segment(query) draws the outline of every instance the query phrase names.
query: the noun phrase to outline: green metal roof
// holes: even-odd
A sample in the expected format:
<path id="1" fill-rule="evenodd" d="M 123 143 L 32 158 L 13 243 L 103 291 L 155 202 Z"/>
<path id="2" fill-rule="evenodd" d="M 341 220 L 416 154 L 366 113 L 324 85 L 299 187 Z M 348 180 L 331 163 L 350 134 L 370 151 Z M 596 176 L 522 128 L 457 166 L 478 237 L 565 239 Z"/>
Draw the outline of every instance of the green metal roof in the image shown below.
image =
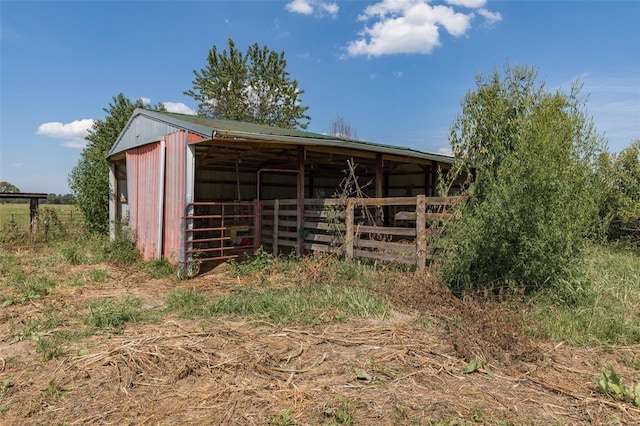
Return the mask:
<path id="1" fill-rule="evenodd" d="M 182 129 L 200 135 L 205 139 L 213 139 L 217 135 L 249 140 L 266 141 L 289 144 L 330 146 L 416 158 L 449 163 L 453 163 L 453 157 L 434 153 L 429 153 L 407 148 L 337 137 L 329 135 L 304 131 L 296 129 L 288 129 L 253 123 L 188 115 L 175 113 L 136 109 L 110 151 L 109 157 L 126 150 L 161 140 L 166 135 Z"/>
<path id="2" fill-rule="evenodd" d="M 212 130 L 239 132 L 244 133 L 251 134 L 274 135 L 296 137 L 309 137 L 323 139 L 334 139 L 334 137 L 322 134 L 303 131 L 296 129 L 288 129 L 253 123 L 223 119 L 218 119 L 206 117 L 165 112 L 162 114 L 187 122 L 210 128 Z"/>

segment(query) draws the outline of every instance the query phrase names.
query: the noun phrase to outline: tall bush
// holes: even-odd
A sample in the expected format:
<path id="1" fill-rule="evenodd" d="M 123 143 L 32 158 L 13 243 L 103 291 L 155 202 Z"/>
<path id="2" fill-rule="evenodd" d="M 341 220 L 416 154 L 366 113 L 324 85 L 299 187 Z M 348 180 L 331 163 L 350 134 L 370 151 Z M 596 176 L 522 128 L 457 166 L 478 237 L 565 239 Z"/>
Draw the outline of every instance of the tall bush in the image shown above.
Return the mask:
<path id="1" fill-rule="evenodd" d="M 469 201 L 462 213 L 462 219 L 451 226 L 449 249 L 442 271 L 444 279 L 456 290 L 492 287 L 515 286 L 535 290 L 569 279 L 579 270 L 581 248 L 585 237 L 592 232 L 600 203 L 596 187 L 595 169 L 598 157 L 604 146 L 602 137 L 597 134 L 592 121 L 584 112 L 584 98 L 580 97 L 580 85 L 574 84 L 569 93 L 546 90 L 533 68 L 506 65 L 502 74 L 497 68 L 489 75 L 477 75 L 477 90 L 467 93 L 462 102 L 462 110 L 451 128 L 450 141 L 456 160 L 455 170 L 475 172 L 475 179 L 468 188 Z"/>
<path id="2" fill-rule="evenodd" d="M 626 239 L 640 246 L 640 140 L 637 140 L 618 154 L 605 154 L 601 156 L 600 175 L 606 196 L 601 209 L 601 214 L 607 225 L 607 234 L 610 239 Z"/>

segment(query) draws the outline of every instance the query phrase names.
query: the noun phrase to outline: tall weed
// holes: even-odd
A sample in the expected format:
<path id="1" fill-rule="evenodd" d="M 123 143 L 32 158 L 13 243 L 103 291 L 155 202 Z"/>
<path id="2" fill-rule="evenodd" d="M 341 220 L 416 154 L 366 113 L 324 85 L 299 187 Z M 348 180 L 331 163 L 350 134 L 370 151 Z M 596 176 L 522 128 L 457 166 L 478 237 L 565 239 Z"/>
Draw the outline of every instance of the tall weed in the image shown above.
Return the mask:
<path id="1" fill-rule="evenodd" d="M 566 341 L 578 345 L 605 345 L 636 344 L 640 343 L 640 270 L 640 255 L 636 252 L 610 245 L 597 245 L 587 248 L 585 259 L 585 274 L 575 278 L 538 295 L 533 300 L 535 304 L 535 319 L 553 339 Z"/>

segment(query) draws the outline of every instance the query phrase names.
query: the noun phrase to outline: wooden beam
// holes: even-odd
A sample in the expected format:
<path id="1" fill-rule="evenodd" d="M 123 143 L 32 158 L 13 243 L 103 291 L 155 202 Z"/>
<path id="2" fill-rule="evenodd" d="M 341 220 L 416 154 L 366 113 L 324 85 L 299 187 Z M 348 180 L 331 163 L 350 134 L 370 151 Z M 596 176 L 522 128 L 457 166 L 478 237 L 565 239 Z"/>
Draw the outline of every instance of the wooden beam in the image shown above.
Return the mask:
<path id="1" fill-rule="evenodd" d="M 431 160 L 417 158 L 409 157 L 405 157 L 396 155 L 388 154 L 383 154 L 383 161 L 391 161 L 401 163 L 411 164 L 428 165 L 434 162 Z"/>
<path id="2" fill-rule="evenodd" d="M 308 146 L 306 147 L 309 152 L 325 153 L 330 154 L 342 155 L 346 157 L 364 158 L 375 159 L 377 154 L 373 152 L 362 151 L 353 149 L 336 147 L 328 146 L 319 146 Z"/>
<path id="3" fill-rule="evenodd" d="M 305 146 L 299 144 L 298 149 L 298 163 L 297 186 L 297 229 L 298 233 L 296 250 L 298 256 L 304 256 L 304 250 L 303 227 L 304 215 L 304 205 L 305 173 Z"/>
<path id="4" fill-rule="evenodd" d="M 433 196 L 438 196 L 437 191 L 438 171 L 438 164 L 437 162 L 431 165 L 431 191 L 430 195 Z M 448 194 L 444 194 L 442 195 L 446 195 Z"/>
<path id="5" fill-rule="evenodd" d="M 417 263 L 416 265 L 418 270 L 424 270 L 426 267 L 426 253 L 427 243 L 426 220 L 425 216 L 426 208 L 426 201 L 424 195 L 417 195 L 415 215 L 416 215 L 416 249 Z"/>
<path id="6" fill-rule="evenodd" d="M 376 155 L 375 178 L 375 198 L 383 198 L 383 163 L 382 154 L 378 153 Z"/>
<path id="7" fill-rule="evenodd" d="M 346 257 L 349 261 L 353 258 L 354 252 L 354 240 L 355 236 L 354 229 L 354 199 L 350 198 L 347 200 L 346 211 L 346 216 L 345 223 L 346 227 L 345 232 L 345 243 Z"/>

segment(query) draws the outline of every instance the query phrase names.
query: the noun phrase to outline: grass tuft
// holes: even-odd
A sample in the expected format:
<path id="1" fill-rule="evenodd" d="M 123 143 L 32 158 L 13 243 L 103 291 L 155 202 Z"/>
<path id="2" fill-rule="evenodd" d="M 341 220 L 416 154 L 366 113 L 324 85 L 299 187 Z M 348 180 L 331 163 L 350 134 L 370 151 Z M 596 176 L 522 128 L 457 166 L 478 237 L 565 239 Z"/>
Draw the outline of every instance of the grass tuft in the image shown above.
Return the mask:
<path id="1" fill-rule="evenodd" d="M 369 317 L 376 316 L 385 318 L 390 316 L 390 308 L 387 301 L 364 288 L 353 287 L 321 286 L 301 287 L 295 286 L 289 288 L 254 291 L 248 290 L 216 299 L 210 300 L 203 295 L 193 291 L 176 290 L 168 294 L 166 300 L 166 310 L 185 317 L 218 316 L 235 316 L 263 320 L 279 324 L 309 324 L 345 321 L 347 317 Z"/>
<path id="2" fill-rule="evenodd" d="M 87 306 L 89 312 L 84 319 L 86 324 L 98 329 L 106 329 L 115 330 L 122 329 L 126 324 L 139 322 L 145 318 L 145 313 L 143 309 L 141 300 L 137 298 L 127 298 L 120 300 L 109 298 L 105 298 L 92 301 Z"/>
<path id="3" fill-rule="evenodd" d="M 633 251 L 610 246 L 592 246 L 586 256 L 586 271 L 583 277 L 578 278 L 572 283 L 567 283 L 563 288 L 541 294 L 536 301 L 535 319 L 553 340 L 563 340 L 575 345 L 623 345 L 640 343 L 640 266 L 640 255 Z"/>

